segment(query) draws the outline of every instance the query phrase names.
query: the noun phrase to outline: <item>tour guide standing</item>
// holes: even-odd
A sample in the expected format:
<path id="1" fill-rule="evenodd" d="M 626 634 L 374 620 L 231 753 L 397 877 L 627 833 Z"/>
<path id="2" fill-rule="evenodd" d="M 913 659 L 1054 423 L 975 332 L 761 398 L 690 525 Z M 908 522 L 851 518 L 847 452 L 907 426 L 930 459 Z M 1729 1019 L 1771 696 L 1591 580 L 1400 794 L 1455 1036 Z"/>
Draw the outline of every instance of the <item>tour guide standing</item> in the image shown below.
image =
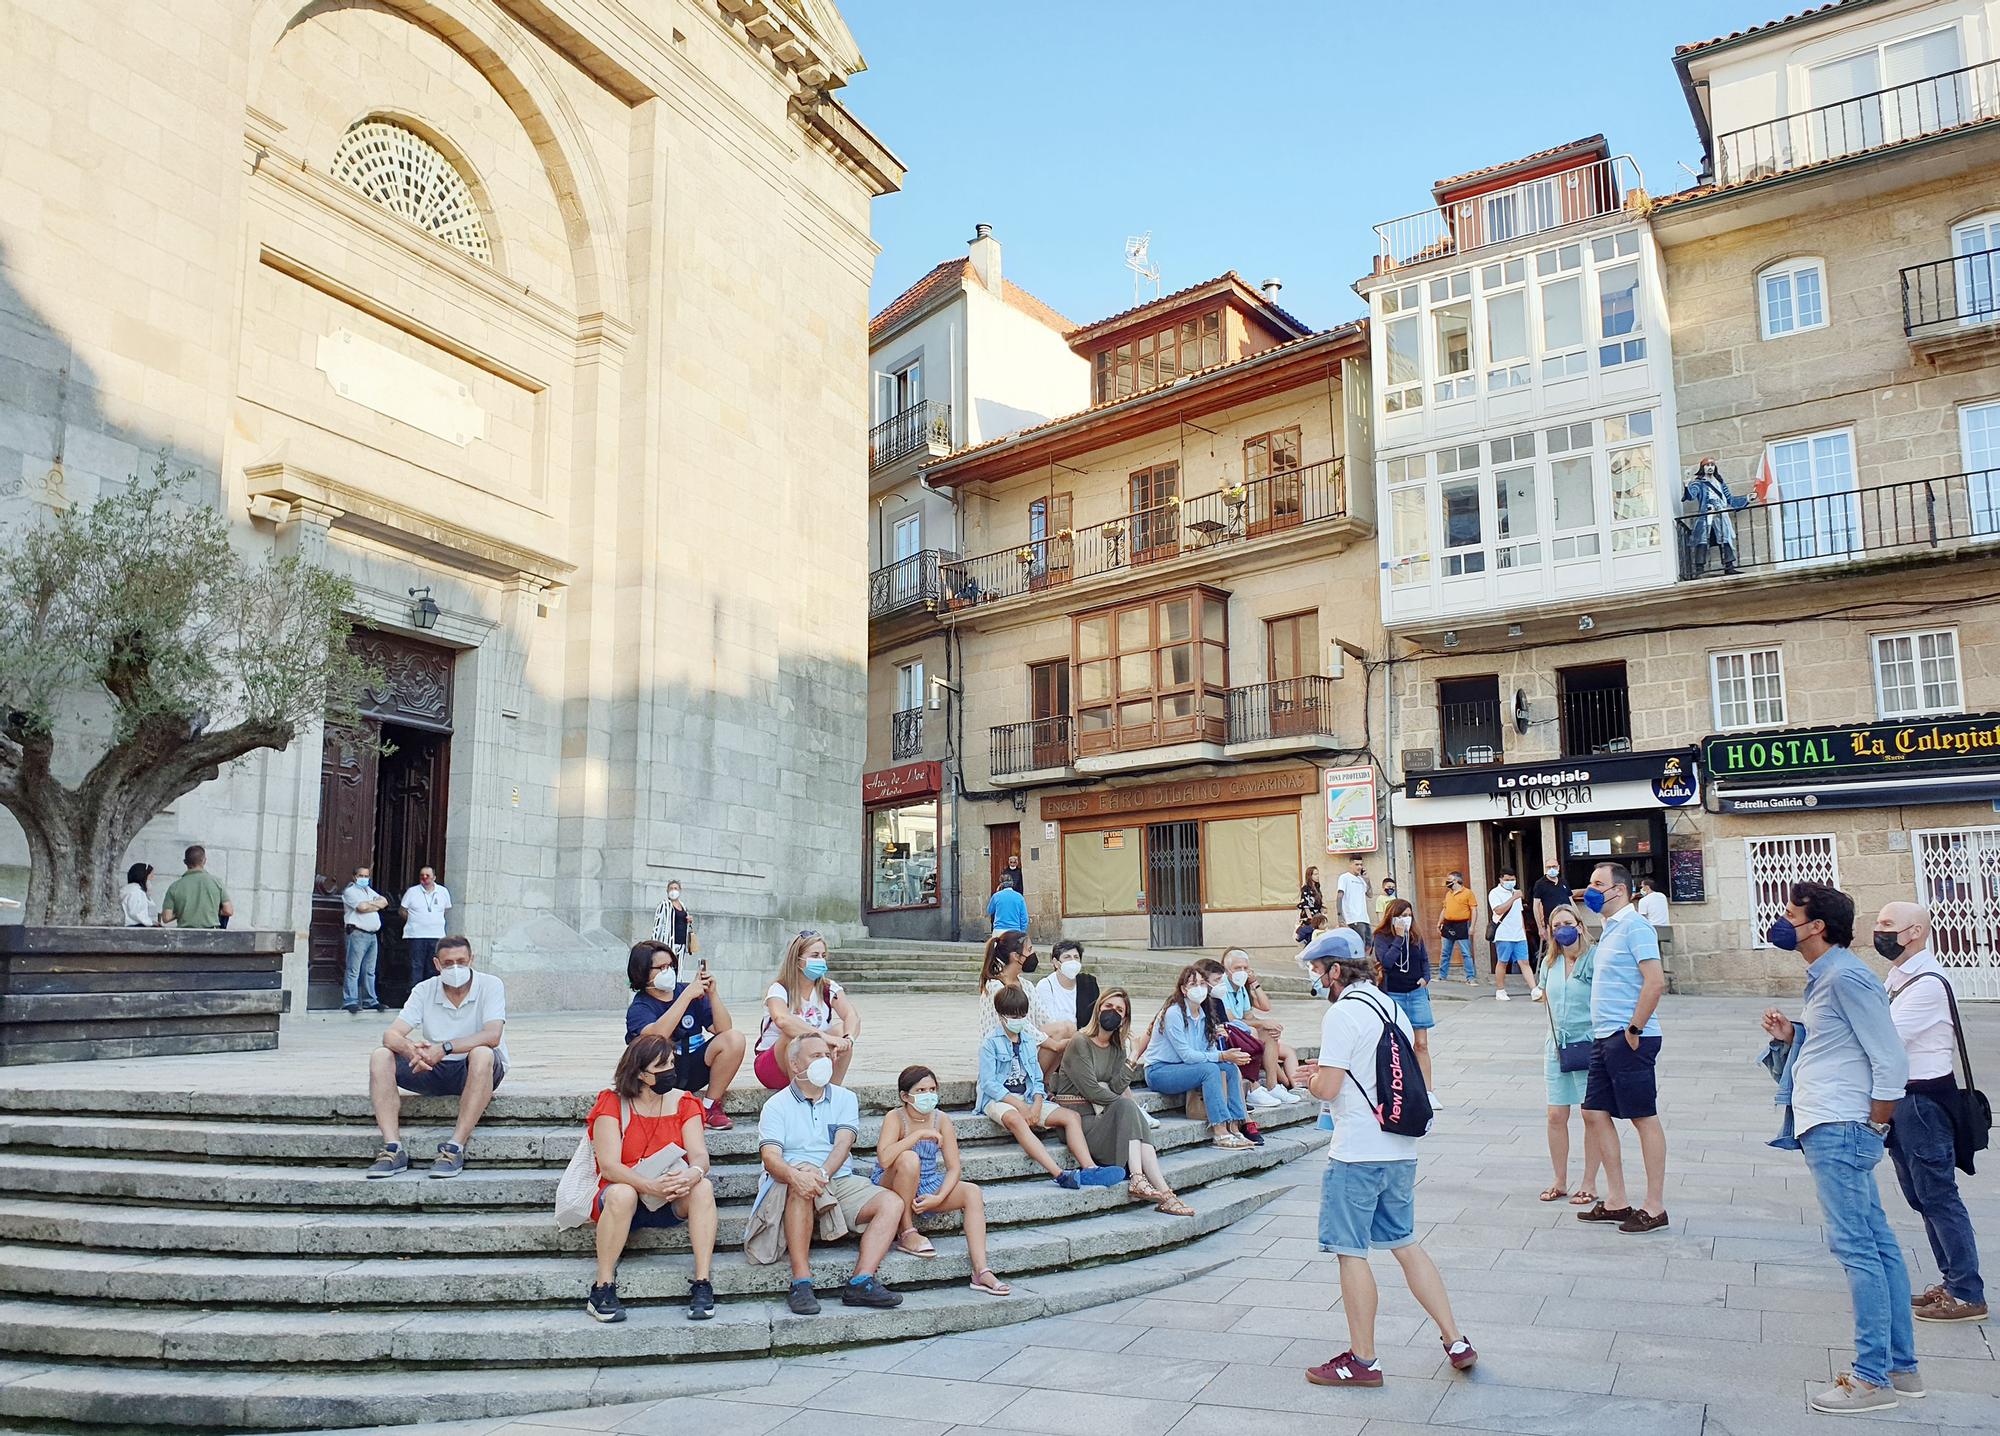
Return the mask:
<path id="1" fill-rule="evenodd" d="M 684 904 L 681 883 L 676 879 L 670 881 L 665 899 L 656 910 L 656 918 L 652 937 L 654 941 L 665 944 L 677 959 L 686 955 L 694 948 L 694 926 L 691 916 Z"/>
<path id="2" fill-rule="evenodd" d="M 1830 1413 L 1864 1412 L 1897 1407 L 1900 1394 L 1925 1395 L 1917 1369 L 1909 1278 L 1900 1247 L 1880 1203 L 1875 1174 L 1897 1105 L 1905 1091 L 1909 1066 L 1884 986 L 1851 950 L 1855 909 L 1851 897 L 1823 884 L 1797 883 L 1767 936 L 1772 947 L 1798 952 L 1808 965 L 1802 1015 L 1795 1023 L 1773 1007 L 1761 1023 L 1772 1040 L 1763 1060 L 1778 1082 L 1776 1101 L 1787 1109 L 1774 1147 L 1802 1150 L 1820 1202 L 1829 1248 L 1847 1273 L 1857 1344 L 1853 1369 L 1809 1401 L 1813 1410 Z"/>
<path id="3" fill-rule="evenodd" d="M 1391 1022 L 1401 1034 L 1407 1052 L 1414 1046 L 1408 1020 L 1370 981 L 1374 964 L 1350 931 L 1333 928 L 1318 935 L 1299 956 L 1315 987 L 1332 1000 L 1322 1022 L 1318 1068 L 1309 1085 L 1313 1096 L 1333 1105 L 1334 1127 L 1321 1192 L 1319 1239 L 1322 1250 L 1336 1253 L 1350 1348 L 1306 1373 L 1310 1383 L 1331 1386 L 1380 1387 L 1385 1381 L 1374 1347 L 1378 1289 L 1367 1257 L 1371 1248 L 1391 1251 L 1402 1269 L 1413 1296 L 1437 1324 L 1449 1363 L 1463 1371 L 1476 1364 L 1477 1353 L 1456 1325 L 1442 1276 L 1415 1236 L 1414 1201 L 1418 1138 L 1384 1130 L 1378 1119 L 1378 1048 Z"/>
<path id="4" fill-rule="evenodd" d="M 1604 863 L 1594 868 L 1584 904 L 1594 913 L 1604 913 L 1605 921 L 1595 952 L 1592 988 L 1592 1050 L 1583 1107 L 1587 1138 L 1594 1136 L 1603 1166 L 1604 1198 L 1577 1215 L 1580 1222 L 1617 1223 L 1619 1231 L 1632 1234 L 1661 1230 L 1669 1223 L 1663 1199 L 1667 1144 L 1657 1112 L 1656 1061 L 1663 1042 L 1656 1009 L 1665 987 L 1657 935 L 1633 905 L 1631 874 L 1622 864 Z M 1645 1201 L 1638 1208 L 1628 1207 L 1620 1143 L 1613 1119 L 1630 1121 L 1639 1140 L 1646 1177 Z"/>
<path id="5" fill-rule="evenodd" d="M 1931 950 L 1931 917 L 1925 908 L 1910 902 L 1891 902 L 1881 909 L 1872 933 L 1874 946 L 1892 965 L 1887 981 L 1891 1016 L 1905 1049 L 1909 1067 L 1905 1094 L 1898 1102 L 1888 1145 L 1902 1194 L 1921 1218 L 1943 1281 L 1913 1299 L 1915 1319 L 1939 1323 L 1983 1321 L 1988 1315 L 1973 1226 L 1959 1193 L 1954 1169 L 1959 1151 L 1953 1111 L 1961 1099 L 1953 1073 L 1954 1049 L 1964 1050 L 1954 997 L 1944 971 Z"/>
<path id="6" fill-rule="evenodd" d="M 343 1007 L 348 1014 L 357 1014 L 364 1006 L 373 1012 L 385 1010 L 378 999 L 376 982 L 381 914 L 388 901 L 373 889 L 371 869 L 364 864 L 355 870 L 352 881 L 342 893 L 345 952 Z"/>
<path id="7" fill-rule="evenodd" d="M 419 881 L 404 893 L 400 905 L 412 989 L 431 976 L 440 941 L 445 935 L 445 914 L 454 906 L 449 890 L 437 882 L 434 870 L 427 866 L 420 870 Z"/>

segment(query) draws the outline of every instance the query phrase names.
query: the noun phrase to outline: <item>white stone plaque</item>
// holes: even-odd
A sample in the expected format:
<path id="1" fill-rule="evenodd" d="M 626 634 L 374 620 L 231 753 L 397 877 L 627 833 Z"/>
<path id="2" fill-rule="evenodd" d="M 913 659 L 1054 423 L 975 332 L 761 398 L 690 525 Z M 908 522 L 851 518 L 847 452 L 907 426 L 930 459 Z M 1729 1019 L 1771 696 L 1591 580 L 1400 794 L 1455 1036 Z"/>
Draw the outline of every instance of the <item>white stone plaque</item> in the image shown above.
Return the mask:
<path id="1" fill-rule="evenodd" d="M 469 387 L 412 358 L 343 328 L 318 339 L 316 367 L 325 374 L 334 391 L 344 398 L 461 447 L 486 436 L 486 413 L 471 397 Z"/>

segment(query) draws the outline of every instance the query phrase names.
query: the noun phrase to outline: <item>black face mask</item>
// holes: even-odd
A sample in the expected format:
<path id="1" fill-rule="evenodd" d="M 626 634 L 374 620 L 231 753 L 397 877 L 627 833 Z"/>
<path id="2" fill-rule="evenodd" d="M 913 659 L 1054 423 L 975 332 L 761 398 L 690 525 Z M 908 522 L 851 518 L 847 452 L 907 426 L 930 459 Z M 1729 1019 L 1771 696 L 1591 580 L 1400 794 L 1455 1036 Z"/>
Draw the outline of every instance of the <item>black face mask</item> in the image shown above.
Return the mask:
<path id="1" fill-rule="evenodd" d="M 1123 1021 L 1123 1013 L 1116 1009 L 1106 1009 L 1099 1013 L 1099 1029 L 1108 1035 L 1116 1035 L 1121 1028 Z"/>
<path id="2" fill-rule="evenodd" d="M 671 1071 L 664 1071 L 651 1075 L 652 1086 L 657 1093 L 665 1094 L 675 1089 L 675 1073 Z"/>
<path id="3" fill-rule="evenodd" d="M 1022 974 L 1033 974 L 1039 967 L 1039 954 L 1028 956 L 1022 963 L 1021 968 Z"/>
<path id="4" fill-rule="evenodd" d="M 1892 962 L 1902 956 L 1902 942 L 1896 933 L 1876 931 L 1873 935 L 1873 942 L 1875 949 L 1881 957 Z"/>

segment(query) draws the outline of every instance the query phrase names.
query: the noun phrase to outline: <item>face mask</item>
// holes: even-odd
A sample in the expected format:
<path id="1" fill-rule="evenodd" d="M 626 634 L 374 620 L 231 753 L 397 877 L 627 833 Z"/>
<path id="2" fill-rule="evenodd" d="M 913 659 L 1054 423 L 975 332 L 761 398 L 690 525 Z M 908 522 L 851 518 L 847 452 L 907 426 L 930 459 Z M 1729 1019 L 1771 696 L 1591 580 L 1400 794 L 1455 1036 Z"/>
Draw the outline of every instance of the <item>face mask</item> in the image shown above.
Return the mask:
<path id="1" fill-rule="evenodd" d="M 1229 975 L 1229 981 L 1234 987 L 1241 988 L 1246 987 L 1251 973 L 1246 969 L 1233 970 Z"/>
<path id="2" fill-rule="evenodd" d="M 355 879 L 356 885 L 365 889 L 370 887 L 372 883 L 372 879 L 367 876 L 362 876 Z"/>
<path id="3" fill-rule="evenodd" d="M 1062 977 L 1073 982 L 1082 971 L 1082 964 L 1080 960 L 1072 958 L 1062 962 L 1059 967 L 1059 971 Z"/>
<path id="4" fill-rule="evenodd" d="M 1393 886 L 1385 885 L 1383 889 L 1383 896 L 1387 898 L 1393 898 L 1396 894 L 1396 890 Z"/>
<path id="5" fill-rule="evenodd" d="M 674 969 L 670 967 L 658 970 L 653 973 L 651 980 L 652 987 L 661 992 L 671 992 L 676 984 L 676 974 Z"/>
<path id="6" fill-rule="evenodd" d="M 468 965 L 452 965 L 440 969 L 440 975 L 445 985 L 454 988 L 462 987 L 471 981 L 472 973 Z"/>
<path id="7" fill-rule="evenodd" d="M 831 1057 L 821 1056 L 809 1062 L 804 1076 L 808 1083 L 815 1086 L 824 1087 L 831 1081 L 834 1065 Z"/>
<path id="8" fill-rule="evenodd" d="M 813 958 L 806 961 L 804 965 L 804 973 L 808 980 L 816 982 L 826 977 L 829 969 L 827 961 L 823 958 Z"/>
<path id="9" fill-rule="evenodd" d="M 1589 888 L 1584 891 L 1584 902 L 1587 908 L 1594 914 L 1602 913 L 1605 905 L 1606 895 L 1603 891 L 1593 888 Z"/>
<path id="10" fill-rule="evenodd" d="M 1197 984 L 1187 990 L 1187 999 L 1190 1004 L 1198 1004 L 1205 1003 L 1210 995 L 1210 988 L 1205 984 Z"/>
<path id="11" fill-rule="evenodd" d="M 1021 965 L 1022 974 L 1031 974 L 1037 971 L 1039 966 L 1039 955 L 1029 955 L 1023 961 Z"/>
<path id="12" fill-rule="evenodd" d="M 1517 886 L 1516 880 L 1512 879 L 1504 879 L 1501 886 L 1506 890 L 1511 892 L 1515 890 Z"/>
<path id="13" fill-rule="evenodd" d="M 682 895 L 680 889 L 670 889 L 668 895 L 669 901 L 677 903 L 681 901 Z"/>
<path id="14" fill-rule="evenodd" d="M 1100 1030 L 1109 1035 L 1114 1035 L 1121 1029 L 1124 1016 L 1122 1012 L 1116 1009 L 1106 1009 L 1100 1012 L 1098 1019 Z"/>
<path id="15" fill-rule="evenodd" d="M 1580 929 L 1574 926 L 1563 925 L 1553 928 L 1553 937 L 1559 947 L 1568 947 L 1577 943 L 1581 935 Z"/>
<path id="16" fill-rule="evenodd" d="M 911 1099 L 911 1105 L 920 1114 L 928 1115 L 937 1109 L 940 1095 L 936 1092 L 921 1092 L 913 1095 Z"/>
<path id="17" fill-rule="evenodd" d="M 1898 960 L 1902 955 L 1903 945 L 1897 933 L 1877 931 L 1873 935 L 1874 948 L 1880 956 L 1892 962 Z"/>
<path id="18" fill-rule="evenodd" d="M 1325 999 L 1332 996 L 1331 990 L 1318 973 L 1314 972 L 1311 978 L 1311 990 L 1312 996 L 1318 999 Z"/>
<path id="19" fill-rule="evenodd" d="M 1773 947 L 1786 951 L 1796 951 L 1798 946 L 1798 934 L 1795 926 L 1787 917 L 1779 916 L 1767 931 L 1767 939 Z"/>
<path id="20" fill-rule="evenodd" d="M 674 1089 L 675 1083 L 675 1075 L 671 1070 L 652 1074 L 651 1083 L 655 1091 L 664 1094 Z"/>
<path id="21" fill-rule="evenodd" d="M 1406 935 L 1412 928 L 1412 918 L 1406 914 L 1394 919 L 1394 931 L 1400 935 Z"/>
<path id="22" fill-rule="evenodd" d="M 1545 877 L 1553 881 L 1558 877 L 1559 869 L 1553 865 L 1545 869 Z"/>
<path id="23" fill-rule="evenodd" d="M 1026 1018 L 1020 1018 L 1010 1017 L 1003 1019 L 1004 1028 L 1011 1034 L 1018 1034 L 1026 1027 Z"/>

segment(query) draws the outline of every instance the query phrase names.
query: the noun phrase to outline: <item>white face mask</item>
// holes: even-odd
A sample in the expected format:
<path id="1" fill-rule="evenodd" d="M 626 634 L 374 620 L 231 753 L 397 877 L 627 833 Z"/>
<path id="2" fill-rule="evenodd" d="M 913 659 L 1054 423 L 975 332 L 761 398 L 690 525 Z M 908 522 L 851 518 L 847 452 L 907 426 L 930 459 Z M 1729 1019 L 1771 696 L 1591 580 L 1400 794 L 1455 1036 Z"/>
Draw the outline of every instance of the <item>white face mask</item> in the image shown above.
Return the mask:
<path id="1" fill-rule="evenodd" d="M 669 901 L 677 903 L 682 899 L 681 889 L 675 888 L 669 890 L 668 895 Z"/>
<path id="2" fill-rule="evenodd" d="M 1059 971 L 1062 977 L 1073 982 L 1081 972 L 1082 964 L 1080 960 L 1073 958 L 1063 960 L 1059 967 Z"/>
<path id="3" fill-rule="evenodd" d="M 1238 969 L 1229 972 L 1229 981 L 1234 987 L 1241 988 L 1247 986 L 1250 974 L 1248 969 Z"/>
<path id="4" fill-rule="evenodd" d="M 830 1083 L 833 1073 L 834 1064 L 830 1057 L 822 1056 L 812 1060 L 808 1065 L 805 1074 L 806 1081 L 812 1085 L 823 1087 Z"/>
<path id="5" fill-rule="evenodd" d="M 1399 934 L 1407 934 L 1412 928 L 1412 919 L 1408 914 L 1394 918 L 1394 930 Z"/>
<path id="6" fill-rule="evenodd" d="M 676 971 L 671 967 L 666 967 L 655 971 L 652 975 L 651 982 L 652 987 L 664 993 L 670 993 L 676 985 Z"/>
<path id="7" fill-rule="evenodd" d="M 1197 984 L 1187 989 L 1187 999 L 1192 1005 L 1206 1002 L 1211 995 L 1209 986 L 1205 984 Z"/>
<path id="8" fill-rule="evenodd" d="M 468 965 L 454 964 L 440 969 L 440 976 L 446 986 L 454 988 L 463 987 L 471 981 L 472 971 Z"/>

